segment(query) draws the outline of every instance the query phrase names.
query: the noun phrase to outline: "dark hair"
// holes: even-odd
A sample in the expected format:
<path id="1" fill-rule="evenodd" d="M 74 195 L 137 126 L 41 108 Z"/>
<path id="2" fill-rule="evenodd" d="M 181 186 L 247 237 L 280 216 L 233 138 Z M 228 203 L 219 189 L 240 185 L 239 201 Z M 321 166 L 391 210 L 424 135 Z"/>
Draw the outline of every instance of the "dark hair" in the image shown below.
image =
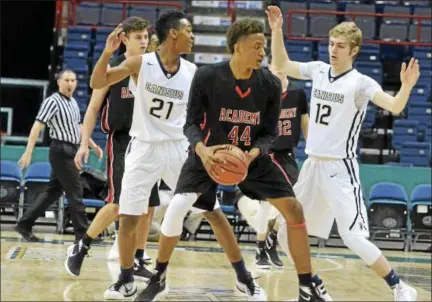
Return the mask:
<path id="1" fill-rule="evenodd" d="M 245 18 L 245 19 L 240 20 L 233 23 L 228 30 L 226 35 L 227 45 L 228 50 L 232 55 L 234 52 L 234 45 L 242 38 L 249 35 L 259 33 L 264 33 L 264 26 L 262 22 L 252 19 Z"/>
<path id="2" fill-rule="evenodd" d="M 137 31 L 141 31 L 149 28 L 149 22 L 142 18 L 133 16 L 126 19 L 122 22 L 122 26 L 126 36 L 127 36 L 132 32 Z"/>
<path id="3" fill-rule="evenodd" d="M 187 18 L 185 14 L 183 12 L 170 10 L 165 12 L 160 16 L 159 17 L 156 22 L 156 32 L 157 36 L 159 39 L 159 43 L 161 44 L 167 39 L 170 29 L 178 29 L 180 25 L 180 20 L 186 18 Z"/>
<path id="4" fill-rule="evenodd" d="M 62 78 L 62 76 L 66 73 L 73 73 L 76 77 L 76 73 L 73 70 L 69 69 L 65 69 L 61 71 L 60 71 L 57 76 L 57 80 L 61 78 Z"/>

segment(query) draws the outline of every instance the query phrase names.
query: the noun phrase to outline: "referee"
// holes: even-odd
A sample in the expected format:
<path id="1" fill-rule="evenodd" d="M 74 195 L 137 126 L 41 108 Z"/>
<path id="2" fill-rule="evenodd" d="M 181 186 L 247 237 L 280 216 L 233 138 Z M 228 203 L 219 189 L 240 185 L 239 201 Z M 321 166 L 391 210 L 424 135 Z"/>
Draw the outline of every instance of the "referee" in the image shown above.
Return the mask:
<path id="1" fill-rule="evenodd" d="M 17 223 L 14 228 L 24 239 L 32 241 L 40 240 L 33 234 L 32 229 L 35 222 L 55 201 L 59 199 L 64 191 L 68 200 L 70 213 L 77 241 L 83 237 L 88 226 L 88 223 L 82 198 L 83 190 L 80 180 L 80 173 L 74 163 L 74 156 L 78 149 L 80 141 L 80 111 L 77 102 L 72 96 L 77 85 L 76 74 L 70 70 L 63 70 L 60 74 L 57 81 L 59 90 L 43 101 L 30 133 L 26 149 L 19 162 L 21 170 L 29 166 L 36 141 L 44 127 L 48 124 L 51 141 L 49 152 L 49 159 L 52 169 L 50 180 L 45 189 L 25 212 L 23 216 Z M 100 159 L 104 153 L 91 139 L 89 145 L 95 151 Z"/>

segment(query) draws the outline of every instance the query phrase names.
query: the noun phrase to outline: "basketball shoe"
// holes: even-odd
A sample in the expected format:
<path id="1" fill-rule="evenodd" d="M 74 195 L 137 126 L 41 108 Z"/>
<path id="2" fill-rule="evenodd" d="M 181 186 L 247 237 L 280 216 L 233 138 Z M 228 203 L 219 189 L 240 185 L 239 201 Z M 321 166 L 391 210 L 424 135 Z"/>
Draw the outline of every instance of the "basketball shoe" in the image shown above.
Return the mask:
<path id="1" fill-rule="evenodd" d="M 166 270 L 165 272 L 159 275 L 158 273 L 153 274 L 149 280 L 147 286 L 144 290 L 139 293 L 135 300 L 136 301 L 156 301 L 160 298 L 168 294 L 169 292 L 169 287 L 166 281 Z"/>
<path id="2" fill-rule="evenodd" d="M 153 274 L 147 269 L 145 265 L 146 265 L 145 261 L 143 258 L 137 259 L 139 258 L 135 258 L 134 265 L 134 278 L 137 280 L 144 281 L 148 281 L 151 277 Z"/>
<path id="3" fill-rule="evenodd" d="M 241 282 L 237 279 L 236 285 L 238 290 L 248 295 L 248 300 L 251 301 L 267 301 L 267 297 L 265 292 L 253 279 L 250 273 L 248 271 L 248 277 L 245 283 Z"/>
<path id="4" fill-rule="evenodd" d="M 398 284 L 393 288 L 393 291 L 394 301 L 416 301 L 417 297 L 417 292 L 416 290 L 400 280 Z"/>
<path id="5" fill-rule="evenodd" d="M 265 252 L 268 258 L 273 265 L 280 268 L 284 266 L 284 265 L 280 258 L 279 257 L 276 247 L 277 247 L 277 233 L 270 232 L 266 239 L 265 246 Z"/>
<path id="6" fill-rule="evenodd" d="M 70 275 L 75 276 L 79 276 L 80 272 L 84 259 L 85 256 L 88 255 L 88 250 L 89 252 L 90 247 L 84 245 L 82 240 L 79 241 L 79 242 L 72 245 L 67 249 L 67 258 L 65 261 L 64 265 L 66 270 Z"/>
<path id="7" fill-rule="evenodd" d="M 120 279 L 117 282 L 112 285 L 105 291 L 103 296 L 105 300 L 122 300 L 130 298 L 134 296 L 137 292 L 137 288 L 136 284 L 133 280 L 128 282 Z"/>
<path id="8" fill-rule="evenodd" d="M 261 248 L 257 246 L 256 254 L 255 259 L 256 267 L 259 269 L 269 269 L 271 268 L 271 264 L 269 260 L 269 258 L 266 252 L 265 248 Z"/>

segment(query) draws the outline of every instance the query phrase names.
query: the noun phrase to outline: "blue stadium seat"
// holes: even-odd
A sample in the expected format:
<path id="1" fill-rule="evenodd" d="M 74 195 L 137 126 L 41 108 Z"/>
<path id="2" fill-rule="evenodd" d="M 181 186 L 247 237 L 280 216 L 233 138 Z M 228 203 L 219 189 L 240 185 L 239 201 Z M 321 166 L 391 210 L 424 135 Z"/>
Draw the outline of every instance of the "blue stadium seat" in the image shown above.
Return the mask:
<path id="1" fill-rule="evenodd" d="M 305 152 L 306 142 L 302 141 L 299 141 L 298 145 L 295 151 L 296 160 L 297 158 L 299 161 L 303 161 L 306 160 L 307 156 Z"/>
<path id="2" fill-rule="evenodd" d="M 398 184 L 386 182 L 381 182 L 372 186 L 369 194 L 368 205 L 367 205 L 370 221 L 370 225 L 371 229 L 404 229 L 407 227 L 408 209 L 408 198 L 404 187 Z"/>
<path id="3" fill-rule="evenodd" d="M 432 32 L 432 26 L 430 25 L 423 25 L 421 28 L 420 36 L 420 40 L 417 39 L 417 25 L 413 24 L 409 26 L 409 32 L 408 37 L 409 41 L 416 42 L 427 43 L 431 43 L 432 41 L 432 36 L 431 38 Z"/>
<path id="4" fill-rule="evenodd" d="M 418 238 L 422 235 L 431 236 L 432 218 L 432 184 L 423 184 L 415 187 L 411 194 L 410 203 L 410 217 L 412 229 L 415 233 L 414 244 L 417 242 Z"/>
<path id="5" fill-rule="evenodd" d="M 431 7 L 423 6 L 415 6 L 413 9 L 413 15 L 422 16 L 426 16 L 430 17 L 432 14 L 432 9 Z M 422 19 L 421 22 L 422 24 L 426 24 L 431 25 L 432 23 L 432 21 L 429 19 Z M 415 19 L 413 19 L 413 23 L 416 24 L 417 24 L 418 21 Z M 425 4 L 424 0 L 423 2 L 422 0 L 423 4 Z"/>
<path id="6" fill-rule="evenodd" d="M 100 23 L 100 15 L 101 7 L 100 5 L 96 3 L 87 2 L 83 2 L 76 6 L 76 23 L 79 25 L 96 25 Z"/>
<path id="7" fill-rule="evenodd" d="M 355 67 L 359 72 L 368 76 L 372 78 L 378 82 L 380 85 L 382 82 L 382 66 L 381 62 L 361 62 L 361 61 L 355 63 Z"/>
<path id="8" fill-rule="evenodd" d="M 428 83 L 417 83 L 415 87 L 414 87 L 412 91 L 412 95 L 417 95 L 430 96 L 431 92 L 431 86 L 430 82 Z M 420 72 L 422 72 L 421 70 Z"/>
<path id="9" fill-rule="evenodd" d="M 86 208 L 92 208 L 99 209 L 105 206 L 105 204 L 106 204 L 104 200 L 94 199 L 89 199 L 83 198 L 82 201 Z M 68 201 L 66 197 L 64 200 L 64 205 L 66 206 L 68 205 Z"/>
<path id="10" fill-rule="evenodd" d="M 97 30 L 96 28 L 95 43 L 96 45 L 101 44 L 105 46 L 106 39 L 108 36 L 113 30 L 114 29 L 108 28 L 98 28 Z"/>
<path id="11" fill-rule="evenodd" d="M 395 5 L 384 5 L 383 10 L 384 14 L 399 14 L 410 15 L 411 13 L 411 7 L 409 6 Z M 406 25 L 410 23 L 410 19 L 406 18 L 387 17 L 383 17 L 383 22 L 387 23 L 388 24 L 402 24 Z"/>
<path id="12" fill-rule="evenodd" d="M 329 46 L 328 41 L 320 41 L 318 45 L 318 60 L 322 61 L 326 63 L 329 63 L 328 44 Z"/>
<path id="13" fill-rule="evenodd" d="M 406 41 L 408 33 L 408 29 L 407 25 L 403 24 L 383 24 L 385 23 L 381 24 L 380 29 L 379 39 L 389 41 Z"/>
<path id="14" fill-rule="evenodd" d="M 83 44 L 69 44 L 65 46 L 63 54 L 64 58 L 79 59 L 87 59 L 90 50 L 89 45 Z"/>
<path id="15" fill-rule="evenodd" d="M 130 5 L 129 8 L 128 12 L 128 16 L 139 16 L 147 20 L 150 24 L 150 26 L 154 28 L 157 20 L 156 11 L 155 7 L 152 7 L 140 5 Z"/>
<path id="16" fill-rule="evenodd" d="M 311 41 L 293 41 L 287 40 L 285 43 L 285 47 L 288 53 L 290 54 L 295 52 L 296 53 L 304 53 L 310 55 L 312 58 L 313 52 L 313 42 Z"/>
<path id="17" fill-rule="evenodd" d="M 408 119 L 411 120 L 415 120 L 419 122 L 419 125 L 422 125 L 427 126 L 432 124 L 432 103 L 428 102 L 412 102 L 408 103 Z"/>
<path id="18" fill-rule="evenodd" d="M 100 23 L 104 26 L 117 26 L 123 19 L 123 7 L 122 5 L 114 4 L 106 4 L 102 7 Z"/>
<path id="19" fill-rule="evenodd" d="M 403 141 L 404 142 L 410 141 L 414 142 L 417 141 L 418 131 L 418 125 L 419 123 L 417 121 L 407 120 L 400 119 L 393 122 L 393 133 L 392 142 L 393 146 L 397 149 L 401 149 Z"/>
<path id="20" fill-rule="evenodd" d="M 360 52 L 356 60 L 356 62 L 370 61 L 374 61 L 375 62 L 379 61 L 380 47 L 379 45 L 371 44 L 363 44 L 361 48 Z"/>
<path id="21" fill-rule="evenodd" d="M 362 126 L 363 129 L 372 129 L 375 122 L 376 116 L 377 109 L 376 111 L 376 106 L 372 105 L 374 104 L 369 104 L 367 108 L 366 113 Z"/>
<path id="22" fill-rule="evenodd" d="M 431 144 L 426 142 L 402 142 L 401 157 L 401 162 L 411 163 L 415 166 L 424 167 L 430 167 L 431 151 Z"/>
<path id="23" fill-rule="evenodd" d="M 1 160 L 1 169 L 0 173 L 1 191 L 0 208 L 11 207 L 15 208 L 17 212 L 18 207 L 21 188 L 21 179 L 22 177 L 20 168 L 17 162 L 6 160 Z"/>
<path id="24" fill-rule="evenodd" d="M 82 43 L 82 45 L 84 45 L 88 46 L 91 40 L 91 34 L 92 36 L 91 30 L 90 28 L 82 27 L 69 27 L 67 33 L 67 44 L 78 43 Z"/>

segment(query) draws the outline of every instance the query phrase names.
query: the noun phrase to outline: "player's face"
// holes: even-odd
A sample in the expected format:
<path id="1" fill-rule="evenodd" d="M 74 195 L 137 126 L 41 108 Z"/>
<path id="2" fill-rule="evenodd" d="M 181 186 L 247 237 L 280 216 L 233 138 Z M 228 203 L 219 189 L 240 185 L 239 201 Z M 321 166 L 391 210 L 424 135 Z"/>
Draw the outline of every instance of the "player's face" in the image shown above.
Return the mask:
<path id="1" fill-rule="evenodd" d="M 63 94 L 70 97 L 72 96 L 75 89 L 76 89 L 77 83 L 76 77 L 75 73 L 69 72 L 65 72 L 57 81 L 57 83 L 59 87 L 59 91 Z"/>
<path id="2" fill-rule="evenodd" d="M 132 55 L 140 55 L 145 53 L 147 49 L 149 41 L 149 37 L 147 29 L 143 29 L 145 30 L 134 31 L 129 33 L 127 37 L 126 38 L 125 36 L 123 41 L 125 45 L 128 52 Z"/>
<path id="3" fill-rule="evenodd" d="M 356 54 L 356 49 L 351 49 L 347 38 L 340 36 L 336 36 L 334 37 L 330 37 L 329 45 L 328 47 L 330 63 L 333 66 L 342 66 L 348 64 L 352 64 L 354 55 Z"/>
<path id="4" fill-rule="evenodd" d="M 176 30 L 177 33 L 176 38 L 177 36 L 176 43 L 176 47 L 181 54 L 187 54 L 192 52 L 192 50 L 194 42 L 194 35 L 192 30 L 192 26 L 189 21 L 185 18 L 180 20 L 180 25 L 178 30 Z"/>
<path id="5" fill-rule="evenodd" d="M 238 53 L 244 61 L 244 66 L 248 68 L 255 69 L 259 69 L 263 60 L 265 56 L 265 42 L 266 42 L 264 34 L 260 33 L 255 33 L 257 34 L 252 34 L 245 37 L 241 39 L 238 43 Z"/>

